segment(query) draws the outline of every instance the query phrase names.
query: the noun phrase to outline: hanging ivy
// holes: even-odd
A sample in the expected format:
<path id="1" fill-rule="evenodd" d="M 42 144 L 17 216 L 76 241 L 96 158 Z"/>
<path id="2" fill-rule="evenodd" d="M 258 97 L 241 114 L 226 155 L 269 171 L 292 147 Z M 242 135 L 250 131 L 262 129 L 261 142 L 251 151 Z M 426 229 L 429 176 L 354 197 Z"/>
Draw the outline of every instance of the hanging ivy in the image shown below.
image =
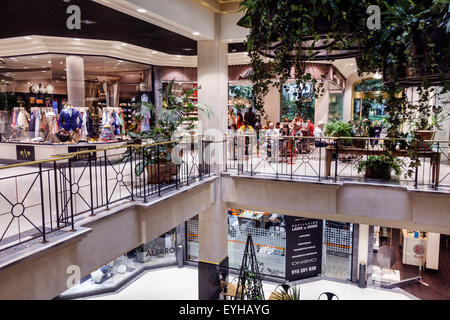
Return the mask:
<path id="1" fill-rule="evenodd" d="M 330 60 L 354 57 L 357 61 L 358 73 L 361 77 L 364 72 L 380 72 L 383 76 L 383 88 L 388 97 L 384 103 L 386 107 L 386 124 L 389 138 L 398 138 L 403 136 L 402 128 L 406 125 L 419 129 L 424 128 L 435 128 L 438 123 L 431 113 L 430 99 L 436 94 L 445 94 L 450 88 L 449 83 L 450 73 L 448 67 L 450 59 L 449 49 L 450 37 L 450 3 L 446 0 L 386 0 L 256 0 L 243 0 L 240 7 L 245 13 L 238 25 L 250 29 L 246 43 L 253 70 L 253 81 L 255 100 L 255 106 L 260 112 L 264 113 L 264 97 L 267 93 L 271 79 L 275 79 L 275 85 L 281 87 L 291 76 L 293 69 L 298 89 L 308 82 L 314 83 L 316 98 L 323 93 L 323 81 L 326 75 L 322 73 L 322 81 L 317 81 L 306 69 L 306 61 Z M 380 12 L 380 28 L 369 27 L 368 21 L 373 12 L 367 13 L 367 9 L 375 4 Z M 407 101 L 405 87 L 418 87 L 419 102 Z M 304 107 L 302 95 L 298 93 L 296 104 L 298 110 Z M 412 155 L 413 168 L 420 164 L 417 153 Z M 439 86 L 439 92 L 434 91 L 433 86 Z"/>

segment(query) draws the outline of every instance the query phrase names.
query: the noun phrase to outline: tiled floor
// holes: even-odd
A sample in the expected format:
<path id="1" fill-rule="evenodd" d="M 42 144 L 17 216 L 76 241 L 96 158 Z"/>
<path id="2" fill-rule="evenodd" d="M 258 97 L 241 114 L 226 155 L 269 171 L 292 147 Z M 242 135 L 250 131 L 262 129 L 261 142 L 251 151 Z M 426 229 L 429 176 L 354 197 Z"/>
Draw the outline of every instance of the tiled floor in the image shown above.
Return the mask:
<path id="1" fill-rule="evenodd" d="M 146 272 L 140 277 L 117 293 L 87 298 L 89 300 L 194 300 L 198 300 L 198 272 L 196 268 L 188 267 L 181 268 L 171 267 Z M 388 290 L 371 288 L 360 288 L 354 284 L 327 280 L 320 280 L 311 282 L 300 284 L 301 299 L 306 300 L 317 300 L 321 293 L 326 292 L 332 292 L 336 294 L 340 300 L 410 300 L 415 298 L 399 289 Z M 277 284 L 264 281 L 263 287 L 266 300 L 276 288 Z"/>

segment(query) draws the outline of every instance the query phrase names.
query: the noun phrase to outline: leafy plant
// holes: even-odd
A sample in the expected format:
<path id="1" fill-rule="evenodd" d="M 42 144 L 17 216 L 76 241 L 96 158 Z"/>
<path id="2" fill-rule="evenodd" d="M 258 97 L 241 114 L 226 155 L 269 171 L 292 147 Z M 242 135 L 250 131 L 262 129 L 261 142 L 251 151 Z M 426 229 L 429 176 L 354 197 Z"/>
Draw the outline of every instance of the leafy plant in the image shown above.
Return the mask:
<path id="1" fill-rule="evenodd" d="M 357 173 L 365 173 L 368 168 L 372 168 L 378 171 L 383 173 L 383 177 L 380 178 L 387 178 L 393 170 L 396 176 L 401 175 L 400 165 L 401 167 L 401 162 L 398 158 L 393 156 L 390 153 L 385 155 L 377 156 L 368 156 L 367 160 L 360 160 L 357 164 Z"/>
<path id="2" fill-rule="evenodd" d="M 333 120 L 329 121 L 325 126 L 325 130 L 324 132 L 326 136 L 333 137 L 352 137 L 353 135 L 353 127 L 351 123 L 344 121 L 337 121 L 333 119 Z M 351 139 L 344 139 L 340 141 L 343 143 L 351 143 Z"/>
<path id="3" fill-rule="evenodd" d="M 128 132 L 127 134 L 136 142 L 148 139 L 154 142 L 170 142 L 172 143 L 161 144 L 157 150 L 153 147 L 144 147 L 133 151 L 129 150 L 123 156 L 122 161 L 128 161 L 132 152 L 141 156 L 142 160 L 136 162 L 135 171 L 136 176 L 140 176 L 144 171 L 147 166 L 157 163 L 166 163 L 171 162 L 171 151 L 177 142 L 171 142 L 186 134 L 195 127 L 195 123 L 199 118 L 189 115 L 196 111 L 205 113 L 208 118 L 212 115 L 210 108 L 201 104 L 195 104 L 191 101 L 193 94 L 201 88 L 195 88 L 189 89 L 182 97 L 178 97 L 173 93 L 174 79 L 169 84 L 160 90 L 163 100 L 163 106 L 161 110 L 157 110 L 154 104 L 150 102 L 142 102 L 136 105 L 133 110 L 134 115 L 138 121 L 153 114 L 156 114 L 156 125 L 149 130 L 140 133 Z"/>
<path id="4" fill-rule="evenodd" d="M 354 130 L 355 136 L 364 137 L 368 137 L 370 133 L 370 127 L 369 122 L 367 118 L 363 118 L 365 119 L 358 119 L 354 121 Z"/>
<path id="5" fill-rule="evenodd" d="M 275 291 L 275 299 L 278 300 L 300 300 L 300 286 L 296 286 L 290 287 L 279 286 Z"/>

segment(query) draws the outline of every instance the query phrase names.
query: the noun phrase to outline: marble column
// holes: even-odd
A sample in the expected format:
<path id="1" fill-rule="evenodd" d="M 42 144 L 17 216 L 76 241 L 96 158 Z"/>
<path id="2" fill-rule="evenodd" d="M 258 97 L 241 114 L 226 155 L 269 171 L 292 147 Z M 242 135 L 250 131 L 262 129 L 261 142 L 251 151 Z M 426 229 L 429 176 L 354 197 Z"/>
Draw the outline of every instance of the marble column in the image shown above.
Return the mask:
<path id="1" fill-rule="evenodd" d="M 213 205 L 206 211 L 201 213 L 199 219 L 199 300 L 211 300 L 219 298 L 220 273 L 228 275 L 228 252 L 227 239 L 228 235 L 227 228 L 228 223 L 226 205 L 222 202 L 220 189 L 221 183 L 220 173 L 224 170 L 225 165 L 223 152 L 224 144 L 220 142 L 226 132 L 227 124 L 228 89 L 228 62 L 227 58 L 228 48 L 227 43 L 217 40 L 198 41 L 198 83 L 201 88 L 198 92 L 199 103 L 208 106 L 212 112 L 209 119 L 204 112 L 199 112 L 199 124 L 201 133 L 217 143 L 210 143 L 205 146 L 205 154 L 211 154 L 211 171 L 215 172 L 219 178 L 212 186 L 215 199 Z"/>
<path id="2" fill-rule="evenodd" d="M 66 72 L 67 82 L 68 102 L 75 107 L 85 107 L 85 98 L 84 65 L 84 61 L 82 57 L 78 56 L 66 56 Z"/>

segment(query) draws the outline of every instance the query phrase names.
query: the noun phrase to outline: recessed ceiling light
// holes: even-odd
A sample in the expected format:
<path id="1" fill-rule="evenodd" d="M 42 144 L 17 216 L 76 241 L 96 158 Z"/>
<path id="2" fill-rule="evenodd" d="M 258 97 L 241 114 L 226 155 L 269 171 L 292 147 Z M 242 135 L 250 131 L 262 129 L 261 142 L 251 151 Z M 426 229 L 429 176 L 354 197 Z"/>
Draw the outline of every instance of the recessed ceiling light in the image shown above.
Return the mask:
<path id="1" fill-rule="evenodd" d="M 143 13 L 147 12 L 147 10 L 142 8 L 138 8 L 140 9 L 137 9 L 137 11 Z"/>
<path id="2" fill-rule="evenodd" d="M 48 64 L 51 64 L 51 61 L 48 61 Z"/>
<path id="3" fill-rule="evenodd" d="M 32 40 L 32 37 L 30 37 L 26 36 L 26 37 L 23 38 L 27 40 Z"/>
<path id="4" fill-rule="evenodd" d="M 37 59 L 37 57 L 36 56 L 32 56 L 33 59 Z"/>
<path id="5" fill-rule="evenodd" d="M 85 19 L 87 20 L 81 20 L 81 23 L 89 25 L 93 24 L 97 24 L 95 23 L 97 22 L 89 20 Z"/>
<path id="6" fill-rule="evenodd" d="M 156 54 L 157 52 L 156 51 L 152 51 L 152 54 Z"/>
<path id="7" fill-rule="evenodd" d="M 80 41 L 82 40 L 78 38 L 74 38 L 75 41 Z"/>
<path id="8" fill-rule="evenodd" d="M 193 32 L 192 34 L 197 36 L 200 35 L 200 32 Z"/>
<path id="9" fill-rule="evenodd" d="M 178 58 L 181 58 L 181 55 L 177 55 Z"/>
<path id="10" fill-rule="evenodd" d="M 48 71 L 40 71 L 44 73 Z"/>
<path id="11" fill-rule="evenodd" d="M 29 69 L 29 67 L 24 67 L 24 69 Z"/>
<path id="12" fill-rule="evenodd" d="M 127 46 L 127 43 L 121 43 L 122 46 Z"/>

